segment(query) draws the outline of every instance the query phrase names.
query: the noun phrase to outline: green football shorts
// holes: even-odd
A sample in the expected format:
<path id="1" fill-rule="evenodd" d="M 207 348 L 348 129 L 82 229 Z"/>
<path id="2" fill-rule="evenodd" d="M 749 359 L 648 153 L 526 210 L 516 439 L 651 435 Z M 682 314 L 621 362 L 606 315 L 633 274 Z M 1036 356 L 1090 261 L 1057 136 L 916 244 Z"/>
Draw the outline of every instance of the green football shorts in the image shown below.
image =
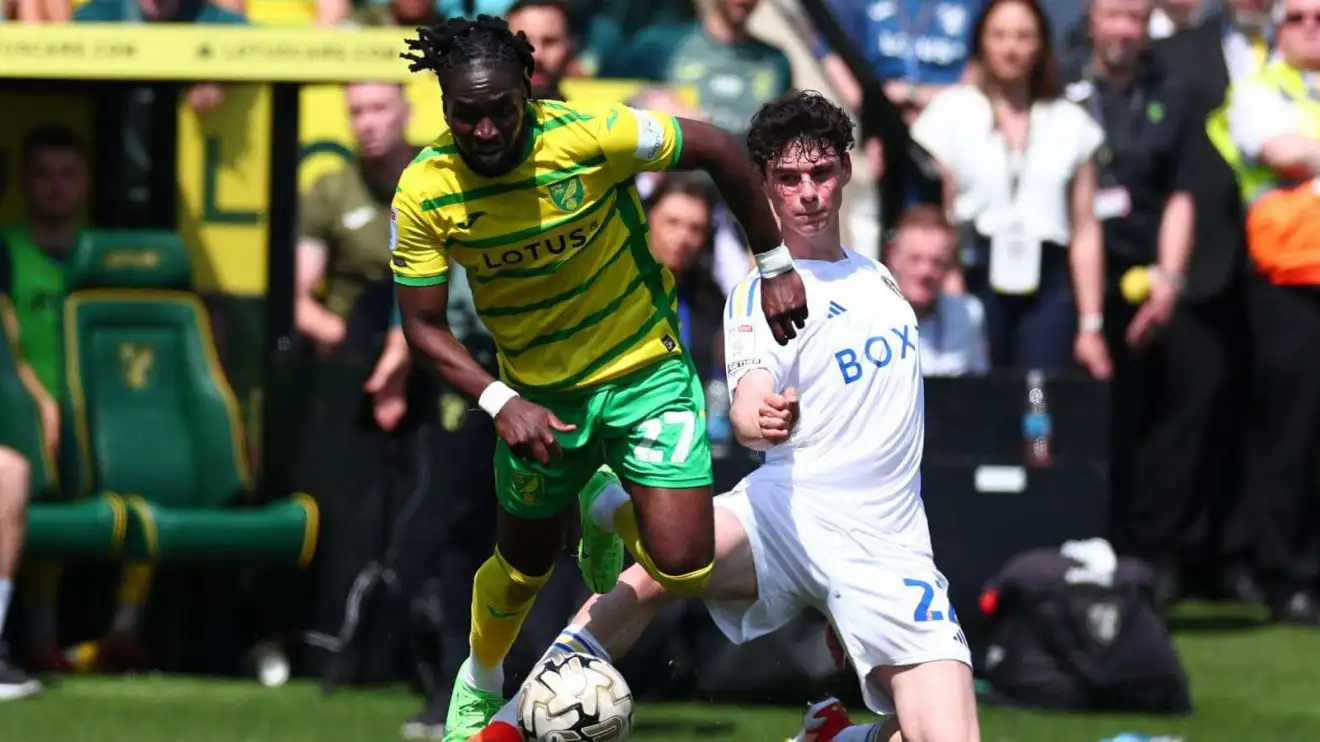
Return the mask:
<path id="1" fill-rule="evenodd" d="M 580 492 L 602 463 L 608 463 L 624 481 L 644 486 L 676 489 L 706 487 L 713 482 L 710 451 L 706 433 L 705 402 L 702 386 L 687 358 L 670 358 L 583 392 L 552 394 L 523 393 L 523 397 L 552 411 L 563 422 L 577 426 L 573 432 L 555 432 L 563 454 L 548 465 L 516 458 L 503 440 L 498 441 L 495 456 L 496 489 L 502 508 L 512 515 L 529 519 L 548 518 L 576 504 Z"/>

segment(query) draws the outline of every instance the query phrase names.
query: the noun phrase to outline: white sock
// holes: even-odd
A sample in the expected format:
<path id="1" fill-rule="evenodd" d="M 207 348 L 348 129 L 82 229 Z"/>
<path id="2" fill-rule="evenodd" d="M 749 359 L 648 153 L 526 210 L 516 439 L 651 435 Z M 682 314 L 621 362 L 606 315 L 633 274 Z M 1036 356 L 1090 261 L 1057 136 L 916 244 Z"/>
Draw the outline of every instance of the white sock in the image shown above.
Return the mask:
<path id="1" fill-rule="evenodd" d="M 589 515 L 591 519 L 600 529 L 612 533 L 616 531 L 613 518 L 616 510 L 630 500 L 628 493 L 618 482 L 612 482 L 606 486 L 593 502 Z"/>
<path id="2" fill-rule="evenodd" d="M 855 725 L 847 728 L 834 737 L 834 742 L 878 742 L 878 734 L 882 725 L 873 723 L 864 725 Z"/>
<path id="3" fill-rule="evenodd" d="M 0 579 L 0 635 L 2 635 L 5 625 L 6 618 L 12 595 L 12 581 L 8 578 Z"/>
<path id="4" fill-rule="evenodd" d="M 486 667 L 474 657 L 470 655 L 467 662 L 463 666 L 463 680 L 471 686 L 488 693 L 503 695 L 504 673 L 502 663 L 493 667 Z"/>
<path id="5" fill-rule="evenodd" d="M 571 653 L 577 653 L 592 656 L 610 663 L 610 655 L 596 638 L 584 627 L 577 625 L 569 625 L 560 633 L 547 651 L 543 654 L 541 661 Z"/>
<path id="6" fill-rule="evenodd" d="M 521 689 L 512 699 L 504 704 L 492 719 L 492 723 L 503 722 L 515 727 L 519 724 L 517 707 L 521 699 Z"/>
<path id="7" fill-rule="evenodd" d="M 584 627 L 576 625 L 568 625 L 556 638 L 549 649 L 542 656 L 537 665 L 549 659 L 571 653 L 585 654 L 610 662 L 609 654 L 595 637 Z M 517 727 L 517 707 L 520 700 L 521 690 L 498 711 L 491 721 L 501 721 Z"/>

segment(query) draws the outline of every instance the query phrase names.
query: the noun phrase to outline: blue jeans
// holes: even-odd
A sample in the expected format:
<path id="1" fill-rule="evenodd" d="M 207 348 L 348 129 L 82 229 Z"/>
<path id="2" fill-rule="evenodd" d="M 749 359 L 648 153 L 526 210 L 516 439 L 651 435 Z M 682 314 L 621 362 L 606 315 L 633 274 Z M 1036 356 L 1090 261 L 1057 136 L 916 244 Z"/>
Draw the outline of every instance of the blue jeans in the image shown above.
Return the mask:
<path id="1" fill-rule="evenodd" d="M 965 270 L 966 289 L 981 301 L 985 309 L 986 333 L 990 348 L 990 357 L 993 368 L 1039 369 L 1049 371 L 1061 371 L 1075 368 L 1073 352 L 1077 320 L 1066 247 L 1048 243 L 1042 246 L 1042 263 L 1039 287 L 1033 295 L 1006 295 L 993 290 L 988 284 L 988 243 L 973 246 L 973 253 L 982 257 Z"/>

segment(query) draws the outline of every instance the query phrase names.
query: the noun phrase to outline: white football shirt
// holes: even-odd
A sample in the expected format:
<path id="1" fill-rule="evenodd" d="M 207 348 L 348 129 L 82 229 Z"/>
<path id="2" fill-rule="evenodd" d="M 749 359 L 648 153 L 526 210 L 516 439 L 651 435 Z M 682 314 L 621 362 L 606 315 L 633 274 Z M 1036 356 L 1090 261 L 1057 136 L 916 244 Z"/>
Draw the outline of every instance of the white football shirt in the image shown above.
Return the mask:
<path id="1" fill-rule="evenodd" d="M 879 263 L 847 249 L 841 261 L 794 261 L 806 288 L 809 316 L 805 327 L 784 347 L 775 342 L 761 309 L 760 278 L 754 275 L 736 286 L 725 305 L 725 366 L 732 395 L 739 381 L 754 369 L 765 369 L 775 378 L 775 390 L 796 389 L 800 400 L 799 419 L 787 442 L 767 450 L 765 464 L 743 482 L 748 485 L 786 485 L 833 521 L 841 515 L 857 529 L 925 553 L 930 552 L 929 532 L 920 493 L 922 452 L 924 441 L 924 394 L 919 353 L 918 320 L 888 270 Z"/>

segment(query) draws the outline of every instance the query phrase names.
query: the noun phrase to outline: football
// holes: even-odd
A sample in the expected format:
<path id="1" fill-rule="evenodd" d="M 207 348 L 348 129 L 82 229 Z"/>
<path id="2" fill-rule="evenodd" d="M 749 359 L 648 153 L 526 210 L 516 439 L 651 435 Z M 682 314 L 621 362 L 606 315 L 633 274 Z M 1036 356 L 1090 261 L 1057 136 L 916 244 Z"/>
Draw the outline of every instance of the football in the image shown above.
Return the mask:
<path id="1" fill-rule="evenodd" d="M 633 719 L 633 699 L 626 681 L 610 663 L 598 658 L 580 654 L 568 654 L 545 660 L 534 669 L 523 686 L 518 709 L 519 723 L 525 738 L 532 742 L 622 742 L 630 737 Z"/>

